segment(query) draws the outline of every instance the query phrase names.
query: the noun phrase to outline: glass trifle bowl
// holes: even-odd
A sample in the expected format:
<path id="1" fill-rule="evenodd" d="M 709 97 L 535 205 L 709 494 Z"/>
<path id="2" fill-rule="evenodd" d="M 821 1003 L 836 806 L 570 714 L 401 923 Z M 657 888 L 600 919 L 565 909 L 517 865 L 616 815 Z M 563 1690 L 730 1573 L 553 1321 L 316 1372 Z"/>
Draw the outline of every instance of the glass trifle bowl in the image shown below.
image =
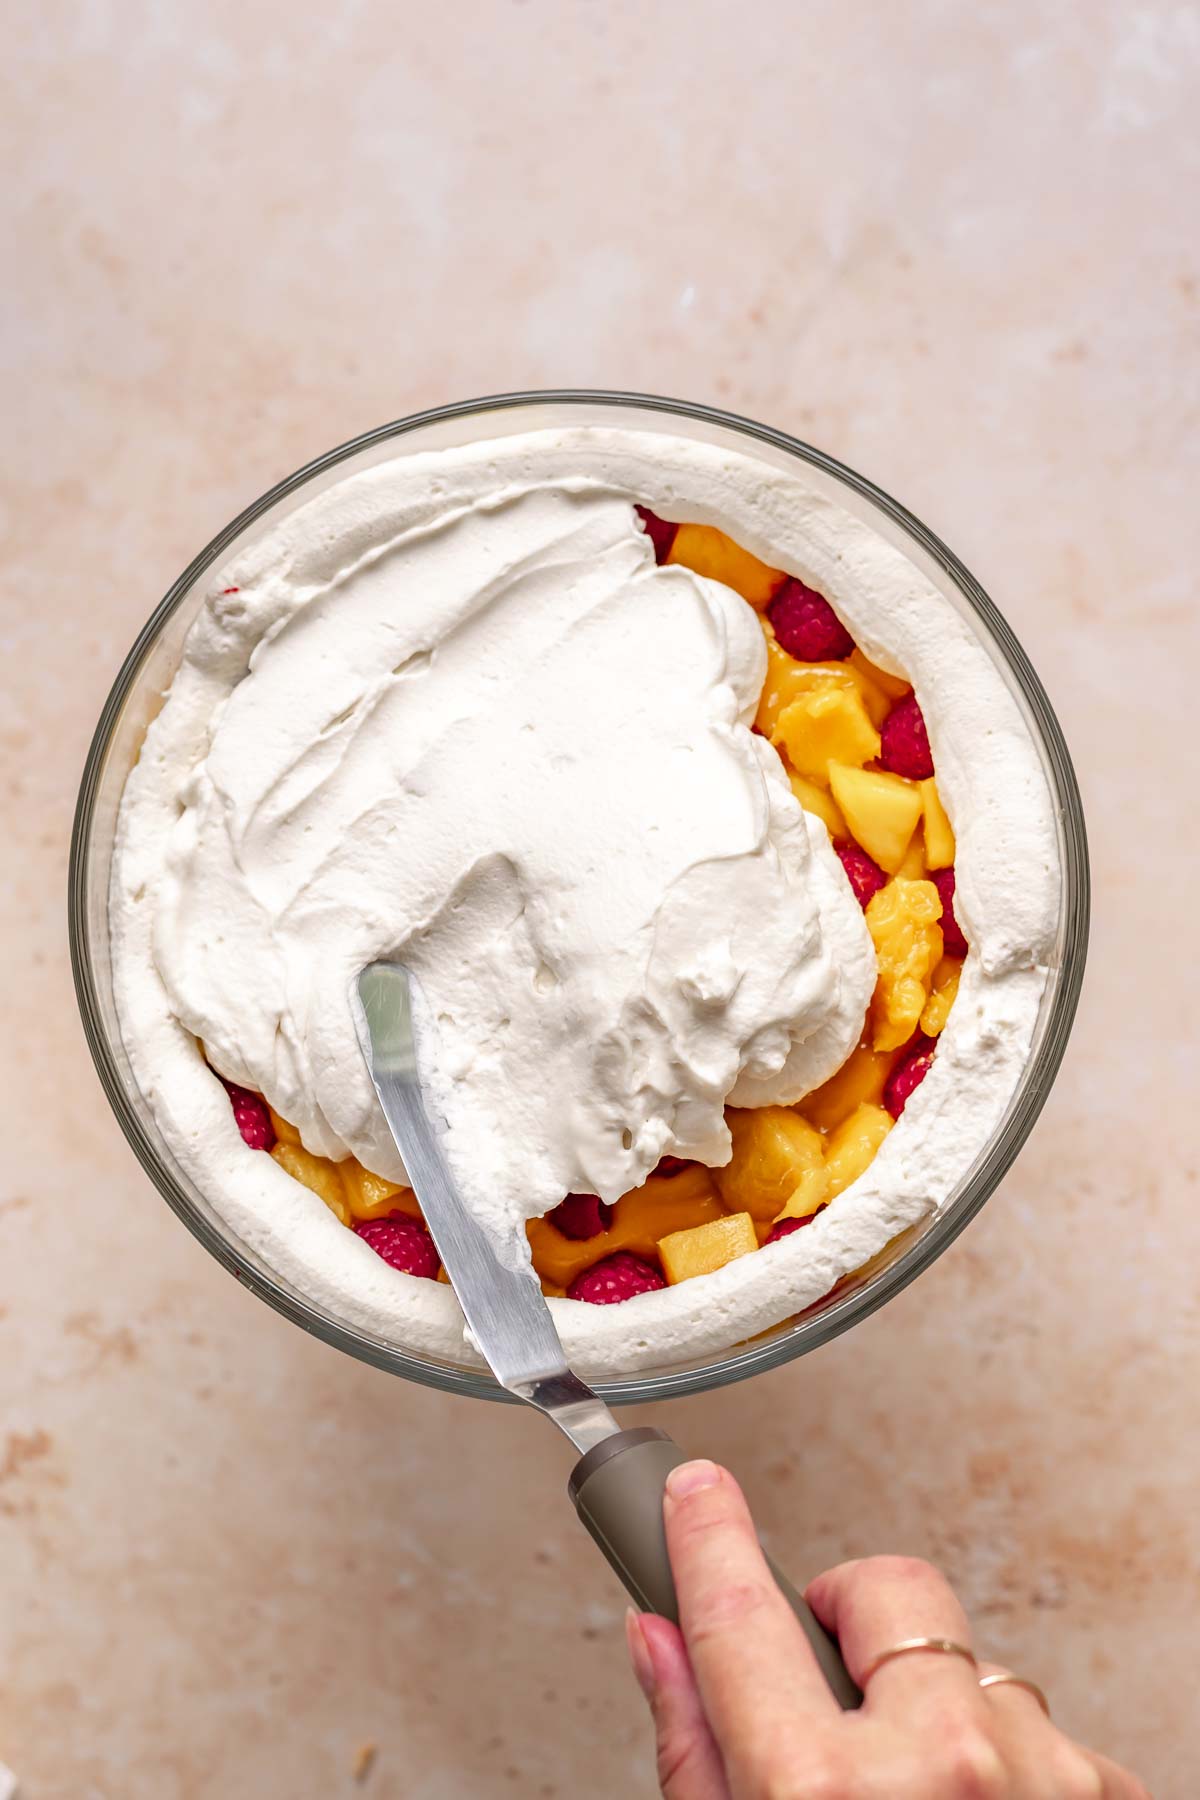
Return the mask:
<path id="1" fill-rule="evenodd" d="M 1042 686 L 1007 624 L 971 575 L 931 532 L 871 482 L 783 432 L 697 404 L 614 392 L 550 391 L 497 396 L 433 409 L 372 431 L 320 457 L 270 490 L 227 526 L 183 572 L 146 623 L 117 676 L 94 735 L 80 789 L 71 852 L 69 905 L 72 965 L 85 1032 L 105 1091 L 128 1140 L 157 1189 L 203 1245 L 246 1286 L 303 1328 L 363 1360 L 428 1385 L 481 1398 L 512 1398 L 464 1351 L 461 1359 L 404 1342 L 400 1333 L 370 1330 L 326 1296 L 316 1297 L 232 1226 L 218 1202 L 182 1165 L 133 1069 L 114 990 L 110 911 L 117 819 L 126 782 L 180 663 L 184 644 L 214 574 L 306 503 L 351 475 L 399 459 L 547 431 L 636 432 L 653 455 L 654 441 L 684 441 L 721 456 L 748 458 L 766 480 L 800 470 L 817 506 L 836 508 L 900 553 L 918 580 L 935 590 L 982 649 L 1011 697 L 1037 753 L 1049 797 L 1057 861 L 1057 911 L 1051 942 L 1038 961 L 1045 975 L 1028 1053 L 1001 1117 L 942 1203 L 908 1224 L 822 1298 L 743 1343 L 592 1379 L 609 1403 L 644 1401 L 703 1390 L 774 1367 L 832 1338 L 886 1302 L 940 1254 L 994 1191 L 1030 1132 L 1059 1067 L 1077 1004 L 1086 953 L 1089 891 L 1085 830 L 1078 791 L 1066 745 Z"/>

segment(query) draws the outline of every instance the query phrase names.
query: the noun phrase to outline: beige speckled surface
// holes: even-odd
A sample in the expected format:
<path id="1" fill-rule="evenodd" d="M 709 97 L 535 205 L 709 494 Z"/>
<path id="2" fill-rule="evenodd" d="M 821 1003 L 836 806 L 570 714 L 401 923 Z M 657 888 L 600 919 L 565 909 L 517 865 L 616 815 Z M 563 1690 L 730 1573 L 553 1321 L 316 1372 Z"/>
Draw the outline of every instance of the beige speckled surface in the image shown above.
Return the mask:
<path id="1" fill-rule="evenodd" d="M 944 1561 L 994 1654 L 1046 1683 L 1063 1723 L 1140 1766 L 1160 1800 L 1196 1792 L 1197 1432 L 1196 807 L 1177 779 L 1195 745 L 1199 276 L 1188 196 L 1197 186 L 1198 15 L 1183 4 L 716 4 L 464 3 L 425 11 L 358 0 L 288 14 L 259 0 L 99 0 L 47 9 L 20 0 L 5 31 L 16 57 L 0 124 L 16 229 L 6 286 L 3 715 L 5 1005 L 0 1270 L 0 1751 L 32 1800 L 556 1798 L 652 1792 L 646 1727 L 618 1637 L 621 1596 L 574 1526 L 561 1492 L 568 1458 L 538 1421 L 409 1389 L 312 1342 L 240 1291 L 174 1222 L 138 1171 L 104 1105 L 76 1024 L 65 955 L 63 891 L 74 786 L 110 677 L 154 601 L 213 529 L 281 473 L 366 426 L 446 398 L 533 384 L 620 385 L 710 399 L 795 430 L 875 477 L 947 538 L 997 597 L 1045 677 L 1075 752 L 1090 813 L 1098 896 L 1092 967 L 1073 1050 L 1032 1144 L 980 1221 L 912 1290 L 849 1338 L 752 1386 L 663 1409 L 664 1424 L 741 1471 L 773 1547 L 797 1575 L 847 1554 L 899 1547 Z"/>

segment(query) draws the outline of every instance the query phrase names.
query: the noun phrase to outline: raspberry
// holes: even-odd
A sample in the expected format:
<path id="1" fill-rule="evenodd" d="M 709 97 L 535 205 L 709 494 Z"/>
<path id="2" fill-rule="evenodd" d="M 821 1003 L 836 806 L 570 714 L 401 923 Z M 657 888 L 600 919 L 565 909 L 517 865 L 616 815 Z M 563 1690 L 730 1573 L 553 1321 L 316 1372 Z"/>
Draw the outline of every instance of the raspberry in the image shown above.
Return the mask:
<path id="1" fill-rule="evenodd" d="M 414 1276 L 431 1279 L 437 1279 L 440 1261 L 435 1245 L 423 1222 L 401 1212 L 394 1212 L 383 1218 L 356 1222 L 354 1231 L 391 1267 Z"/>
<path id="2" fill-rule="evenodd" d="M 788 1217 L 776 1222 L 766 1240 L 767 1244 L 775 1242 L 812 1223 L 817 1214 L 813 1213 L 802 1217 Z"/>
<path id="3" fill-rule="evenodd" d="M 653 546 L 656 562 L 661 565 L 665 562 L 670 552 L 677 529 L 677 525 L 663 519 L 647 508 L 636 504 L 634 509 L 642 523 L 643 527 Z"/>
<path id="4" fill-rule="evenodd" d="M 881 731 L 880 762 L 887 771 L 914 780 L 926 779 L 934 775 L 934 766 L 925 723 L 921 709 L 914 695 L 908 695 L 897 703 L 884 721 Z"/>
<path id="5" fill-rule="evenodd" d="M 688 1160 L 665 1154 L 652 1172 L 657 1177 L 671 1177 L 680 1173 L 689 1166 Z"/>
<path id="6" fill-rule="evenodd" d="M 824 597 L 798 580 L 790 578 L 768 606 L 768 616 L 780 645 L 791 657 L 806 661 L 843 660 L 851 655 L 855 647 L 854 641 Z"/>
<path id="7" fill-rule="evenodd" d="M 940 922 L 943 936 L 943 946 L 945 953 L 954 956 L 965 957 L 968 950 L 967 941 L 957 920 L 953 903 L 956 885 L 955 869 L 951 866 L 930 873 L 929 879 L 934 883 L 942 903 L 942 914 Z"/>
<path id="8" fill-rule="evenodd" d="M 883 871 L 865 851 L 855 843 L 847 841 L 837 841 L 833 847 L 841 862 L 860 906 L 865 910 L 871 898 L 886 885 L 886 877 Z"/>
<path id="9" fill-rule="evenodd" d="M 613 1208 L 594 1195 L 573 1193 L 566 1196 L 564 1200 L 547 1215 L 549 1221 L 566 1237 L 573 1240 L 587 1240 L 608 1229 L 613 1215 Z"/>
<path id="10" fill-rule="evenodd" d="M 575 1279 L 567 1290 L 568 1298 L 600 1305 L 621 1303 L 640 1294 L 662 1289 L 666 1286 L 663 1277 L 652 1264 L 628 1252 L 619 1252 L 601 1260 Z"/>
<path id="11" fill-rule="evenodd" d="M 269 1151 L 275 1143 L 275 1134 L 266 1103 L 258 1094 L 232 1083 L 226 1083 L 236 1123 L 245 1143 L 253 1149 Z"/>
<path id="12" fill-rule="evenodd" d="M 913 1052 L 893 1068 L 885 1084 L 882 1102 L 893 1119 L 898 1119 L 911 1095 L 924 1079 L 930 1067 L 936 1046 L 935 1040 L 918 1035 Z"/>

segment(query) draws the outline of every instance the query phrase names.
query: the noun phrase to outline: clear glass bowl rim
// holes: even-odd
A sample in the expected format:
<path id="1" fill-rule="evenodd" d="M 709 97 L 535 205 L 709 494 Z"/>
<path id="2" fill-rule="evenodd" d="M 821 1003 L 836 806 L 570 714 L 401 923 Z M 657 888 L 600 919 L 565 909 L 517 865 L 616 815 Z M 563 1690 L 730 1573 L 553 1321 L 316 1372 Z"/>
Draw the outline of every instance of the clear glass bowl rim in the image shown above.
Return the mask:
<path id="1" fill-rule="evenodd" d="M 826 453 L 773 427 L 700 403 L 619 390 L 547 389 L 486 396 L 426 409 L 368 431 L 319 456 L 273 486 L 218 533 L 176 580 L 146 622 L 121 666 L 98 721 L 83 772 L 73 825 L 68 880 L 68 924 L 72 970 L 84 1031 L 102 1085 L 126 1138 L 159 1192 L 208 1251 L 252 1292 L 311 1334 L 376 1367 L 448 1392 L 507 1402 L 513 1398 L 488 1375 L 438 1362 L 376 1338 L 333 1318 L 257 1268 L 196 1208 L 159 1157 L 130 1099 L 113 1055 L 96 992 L 87 903 L 95 804 L 113 733 L 143 665 L 165 624 L 202 574 L 250 524 L 294 491 L 361 453 L 439 422 L 526 407 L 625 407 L 696 421 L 775 446 L 840 482 L 883 512 L 943 569 L 996 644 L 1035 724 L 1060 825 L 1063 889 L 1060 929 L 1061 960 L 1040 1042 L 1004 1120 L 954 1197 L 894 1261 L 774 1334 L 696 1365 L 594 1383 L 611 1405 L 652 1401 L 708 1390 L 774 1368 L 828 1342 L 885 1304 L 934 1261 L 975 1216 L 1009 1169 L 1036 1121 L 1061 1063 L 1076 1011 L 1086 960 L 1090 905 L 1090 878 L 1084 818 L 1077 780 L 1062 732 L 1041 682 L 1002 614 L 965 566 L 931 530 L 878 486 Z"/>

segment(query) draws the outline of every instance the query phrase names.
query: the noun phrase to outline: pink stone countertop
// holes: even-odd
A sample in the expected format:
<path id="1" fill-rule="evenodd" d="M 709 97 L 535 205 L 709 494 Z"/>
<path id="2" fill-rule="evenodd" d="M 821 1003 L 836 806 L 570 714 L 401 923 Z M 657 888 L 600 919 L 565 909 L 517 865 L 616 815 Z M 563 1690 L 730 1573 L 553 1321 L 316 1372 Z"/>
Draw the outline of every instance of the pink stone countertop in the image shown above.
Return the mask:
<path id="1" fill-rule="evenodd" d="M 13 231 L 5 281 L 3 713 L 4 1132 L 0 1225 L 0 1751 L 31 1800 L 196 1800 L 651 1795 L 648 1730 L 618 1636 L 623 1599 L 569 1516 L 563 1446 L 538 1420 L 404 1386 L 309 1340 L 237 1287 L 173 1220 L 136 1167 L 102 1099 L 77 1025 L 64 944 L 64 876 L 74 792 L 90 734 L 115 668 L 153 604 L 193 552 L 250 497 L 330 443 L 421 406 L 485 391 L 562 384 L 643 388 L 721 403 L 799 433 L 874 477 L 948 539 L 998 599 L 1043 674 L 1074 750 L 1090 815 L 1097 903 L 1090 974 L 1072 1050 L 1034 1139 L 980 1220 L 918 1284 L 850 1337 L 752 1385 L 661 1409 L 664 1424 L 742 1473 L 771 1544 L 798 1576 L 843 1556 L 896 1548 L 938 1558 L 961 1586 L 989 1652 L 1046 1684 L 1063 1724 L 1139 1766 L 1160 1800 L 1194 1797 L 1200 1524 L 1195 852 L 1196 582 L 1200 295 L 1194 217 L 1200 22 L 1181 4 L 762 4 L 472 1 L 427 10 L 348 0 L 292 14 L 251 0 L 98 0 L 50 9 L 19 0 L 6 25 L 10 77 L 0 121 Z M 481 1459 L 500 1473 L 482 1489 L 461 1474 Z"/>

